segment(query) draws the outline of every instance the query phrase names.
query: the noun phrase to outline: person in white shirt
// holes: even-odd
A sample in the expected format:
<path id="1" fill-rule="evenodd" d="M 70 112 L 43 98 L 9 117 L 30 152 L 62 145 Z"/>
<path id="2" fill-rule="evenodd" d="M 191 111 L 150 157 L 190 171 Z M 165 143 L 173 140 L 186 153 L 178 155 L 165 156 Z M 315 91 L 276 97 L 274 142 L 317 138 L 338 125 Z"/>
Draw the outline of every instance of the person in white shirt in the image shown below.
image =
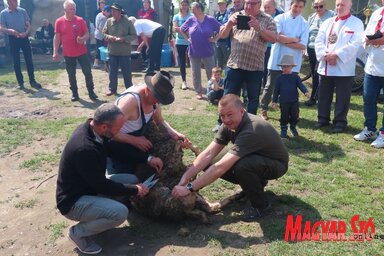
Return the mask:
<path id="1" fill-rule="evenodd" d="M 110 6 L 105 5 L 102 12 L 98 13 L 95 19 L 95 31 L 94 35 L 96 40 L 96 48 L 97 52 L 94 61 L 93 68 L 100 68 L 99 62 L 100 60 L 100 52 L 99 47 L 105 46 L 104 41 L 104 36 L 102 31 L 107 20 L 110 16 L 112 11 L 111 10 Z"/>
<path id="2" fill-rule="evenodd" d="M 365 67 L 364 92 L 363 94 L 364 104 L 364 116 L 365 120 L 364 125 L 365 127 L 362 132 L 354 136 L 354 139 L 358 141 L 364 141 L 370 139 L 376 139 L 370 144 L 374 147 L 379 148 L 384 148 L 384 112 L 382 122 L 378 137 L 376 126 L 378 117 L 377 112 L 378 111 L 377 106 L 380 90 L 384 89 L 384 66 L 382 62 L 384 59 L 384 35 L 383 37 L 384 29 L 384 7 L 381 7 L 373 13 L 367 26 L 365 32 L 363 39 L 364 45 L 368 53 L 368 58 Z M 382 0 L 382 5 L 384 5 L 384 0 Z M 375 34 L 377 36 L 370 37 Z"/>
<path id="3" fill-rule="evenodd" d="M 268 62 L 268 74 L 267 81 L 261 99 L 261 106 L 262 108 L 261 117 L 266 120 L 268 119 L 267 111 L 268 109 L 268 105 L 271 101 L 275 86 L 277 77 L 282 73 L 281 69 L 278 65 L 284 55 L 293 55 L 296 65 L 291 72 L 295 73 L 299 73 L 302 62 L 302 51 L 306 49 L 309 34 L 307 21 L 303 17 L 301 14 L 305 6 L 306 0 L 293 0 L 290 7 L 290 11 L 276 16 L 274 20 L 276 24 L 278 34 L 276 43 L 272 45 L 271 51 L 271 55 Z"/>
<path id="4" fill-rule="evenodd" d="M 329 126 L 330 122 L 330 114 L 334 91 L 336 91 L 336 98 L 332 132 L 336 133 L 340 133 L 344 131 L 347 125 L 347 116 L 350 105 L 351 89 L 354 81 L 355 71 L 356 57 L 358 49 L 362 44 L 362 35 L 364 28 L 362 21 L 356 17 L 351 15 L 350 11 L 352 6 L 352 0 L 336 0 L 336 17 L 328 19 L 321 25 L 317 36 L 315 40 L 315 49 L 318 62 L 319 60 L 318 73 L 320 76 L 320 86 L 318 100 L 318 122 L 314 128 L 319 128 Z"/>
<path id="5" fill-rule="evenodd" d="M 137 19 L 132 16 L 128 18 L 133 23 L 136 30 L 137 35 L 142 39 L 142 43 L 138 46 L 137 51 L 141 51 L 141 48 L 146 44 L 149 57 L 149 68 L 144 72 L 148 73 L 152 72 L 156 70 L 160 70 L 160 66 L 161 56 L 162 47 L 166 31 L 164 27 L 159 23 L 146 19 Z"/>

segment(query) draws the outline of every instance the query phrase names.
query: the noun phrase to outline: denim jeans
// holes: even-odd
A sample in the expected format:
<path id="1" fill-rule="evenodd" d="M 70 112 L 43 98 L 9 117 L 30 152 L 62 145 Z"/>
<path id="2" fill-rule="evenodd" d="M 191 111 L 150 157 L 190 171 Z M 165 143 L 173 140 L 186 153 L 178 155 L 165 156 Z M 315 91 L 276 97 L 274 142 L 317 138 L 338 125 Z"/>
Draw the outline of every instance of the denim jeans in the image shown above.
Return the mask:
<path id="1" fill-rule="evenodd" d="M 30 43 L 28 38 L 18 38 L 11 36 L 9 36 L 10 49 L 13 60 L 14 69 L 18 84 L 23 84 L 24 82 L 23 76 L 21 71 L 20 58 L 20 49 L 22 50 L 27 68 L 30 83 L 36 82 L 35 80 L 34 71 L 34 67 L 33 63 Z"/>
<path id="2" fill-rule="evenodd" d="M 79 198 L 68 213 L 64 216 L 67 218 L 76 221 L 80 222 L 74 226 L 74 235 L 80 237 L 86 237 L 97 234 L 115 227 L 123 223 L 127 219 L 128 215 L 128 208 L 121 203 L 109 198 L 98 196 L 94 196 L 84 195 Z"/>
<path id="3" fill-rule="evenodd" d="M 71 90 L 73 95 L 78 95 L 78 90 L 76 76 L 76 69 L 77 63 L 78 61 L 80 65 L 85 78 L 86 85 L 88 92 L 89 92 L 93 91 L 94 87 L 93 78 L 91 70 L 91 66 L 89 58 L 87 54 L 85 54 L 75 57 L 70 57 L 64 56 L 66 65 L 66 69 L 68 76 Z"/>
<path id="4" fill-rule="evenodd" d="M 109 55 L 109 59 L 108 61 L 110 66 L 109 79 L 110 80 L 109 85 L 109 90 L 114 93 L 118 92 L 117 91 L 118 81 L 118 71 L 120 65 L 124 81 L 125 88 L 129 88 L 132 84 L 131 65 L 131 61 L 130 56 L 123 56 Z"/>
<path id="5" fill-rule="evenodd" d="M 365 120 L 364 124 L 369 131 L 376 131 L 376 126 L 378 117 L 377 113 L 378 107 L 377 109 L 378 97 L 381 89 L 384 89 L 384 77 L 373 76 L 365 73 L 364 82 L 363 92 L 364 106 L 364 114 Z M 384 131 L 384 111 L 383 113 L 383 117 L 380 131 Z"/>
<path id="6" fill-rule="evenodd" d="M 224 88 L 224 95 L 231 93 L 240 96 L 240 92 L 243 84 L 245 81 L 247 91 L 248 101 L 247 112 L 252 114 L 256 114 L 259 103 L 260 88 L 263 74 L 263 71 L 250 71 L 239 69 L 233 69 L 229 68 L 225 82 Z"/>

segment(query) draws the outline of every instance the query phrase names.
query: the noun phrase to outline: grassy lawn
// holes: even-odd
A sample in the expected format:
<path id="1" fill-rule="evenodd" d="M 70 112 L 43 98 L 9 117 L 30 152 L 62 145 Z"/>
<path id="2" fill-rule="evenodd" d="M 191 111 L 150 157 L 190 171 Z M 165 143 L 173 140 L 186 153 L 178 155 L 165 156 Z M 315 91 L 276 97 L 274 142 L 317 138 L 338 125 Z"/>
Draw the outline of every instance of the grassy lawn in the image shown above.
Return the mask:
<path id="1" fill-rule="evenodd" d="M 301 136 L 285 141 L 290 154 L 290 161 L 288 173 L 277 181 L 271 181 L 266 190 L 275 195 L 270 215 L 256 223 L 246 224 L 235 220 L 242 212 L 238 209 L 226 210 L 213 218 L 221 218 L 222 223 L 211 226 L 196 227 L 196 222 L 186 224 L 193 232 L 185 241 L 185 246 L 193 246 L 201 239 L 197 234 L 204 234 L 208 245 L 215 253 L 210 255 L 337 255 L 384 255 L 384 239 L 374 239 L 369 242 L 285 242 L 284 238 L 286 218 L 290 214 L 303 216 L 303 223 L 308 220 L 313 224 L 317 221 L 338 220 L 346 222 L 346 237 L 352 236 L 351 218 L 355 215 L 360 215 L 360 221 L 367 221 L 371 216 L 377 235 L 384 235 L 384 174 L 383 159 L 384 151 L 372 148 L 368 142 L 355 142 L 352 137 L 363 128 L 362 97 L 359 93 L 352 95 L 348 129 L 343 134 L 332 134 L 329 128 L 318 130 L 312 129 L 317 119 L 317 111 L 315 107 L 307 107 L 301 104 L 300 119 L 298 130 Z M 0 156 L 6 155 L 18 146 L 30 144 L 35 136 L 41 135 L 54 138 L 61 135 L 64 140 L 71 134 L 74 128 L 86 118 L 80 116 L 76 118 L 65 118 L 61 120 L 40 120 L 0 118 Z M 216 123 L 216 119 L 206 113 L 216 113 L 216 107 L 208 106 L 205 112 L 194 116 L 187 115 L 177 116 L 164 109 L 164 114 L 168 122 L 178 130 L 186 134 L 202 150 L 214 139 L 211 129 Z M 240 188 L 223 181 L 217 181 L 200 192 L 209 199 L 216 200 Z M 132 232 L 145 229 L 140 238 L 150 241 L 165 235 L 163 224 L 140 223 L 132 224 Z M 54 164 L 59 159 L 61 151 L 58 150 L 49 154 L 37 154 L 31 159 L 23 163 L 21 167 L 37 169 L 41 165 L 47 162 Z M 58 70 L 45 70 L 37 73 L 39 79 L 56 79 Z M 269 114 L 271 123 L 279 130 L 279 112 L 271 110 Z M 1 71 L 0 80 L 5 87 L 8 80 L 14 80 L 13 73 Z M 59 223 L 48 228 L 55 229 L 55 239 L 67 224 Z M 188 151 L 183 158 L 189 164 L 194 158 L 192 153 Z M 255 229 L 261 229 L 264 235 L 255 237 Z M 383 108 L 381 103 L 379 110 L 379 119 L 381 122 Z M 29 207 L 33 202 L 25 202 L 21 207 Z M 261 245 L 261 254 L 256 250 Z"/>

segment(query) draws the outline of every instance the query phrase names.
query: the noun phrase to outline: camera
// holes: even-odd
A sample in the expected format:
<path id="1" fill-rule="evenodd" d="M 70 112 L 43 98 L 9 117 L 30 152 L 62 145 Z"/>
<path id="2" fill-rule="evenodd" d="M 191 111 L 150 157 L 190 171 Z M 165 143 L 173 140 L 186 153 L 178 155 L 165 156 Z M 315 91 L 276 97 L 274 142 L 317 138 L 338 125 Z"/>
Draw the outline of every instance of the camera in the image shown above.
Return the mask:
<path id="1" fill-rule="evenodd" d="M 250 27 L 248 23 L 250 21 L 250 17 L 245 15 L 237 15 L 237 29 L 244 30 L 250 30 Z"/>

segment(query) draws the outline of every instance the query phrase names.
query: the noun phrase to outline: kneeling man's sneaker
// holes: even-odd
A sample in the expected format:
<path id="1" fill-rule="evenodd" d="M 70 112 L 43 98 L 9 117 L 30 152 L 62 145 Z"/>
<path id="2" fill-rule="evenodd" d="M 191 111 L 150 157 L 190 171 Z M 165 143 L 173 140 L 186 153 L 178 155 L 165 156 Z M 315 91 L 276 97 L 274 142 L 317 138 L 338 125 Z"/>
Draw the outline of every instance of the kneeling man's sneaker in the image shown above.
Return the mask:
<path id="1" fill-rule="evenodd" d="M 360 133 L 354 136 L 354 139 L 358 141 L 364 141 L 370 139 L 375 139 L 377 137 L 377 133 L 372 131 L 369 131 L 366 126 Z"/>
<path id="2" fill-rule="evenodd" d="M 248 222 L 256 221 L 257 220 L 265 216 L 266 216 L 266 212 L 271 206 L 269 202 L 265 202 L 265 203 L 264 207 L 259 207 L 257 208 L 252 206 L 245 210 L 245 212 L 243 217 L 243 221 Z"/>
<path id="3" fill-rule="evenodd" d="M 73 229 L 74 229 L 74 226 L 73 226 L 71 227 L 70 228 L 68 234 L 69 239 L 74 243 L 79 251 L 85 254 L 97 254 L 101 252 L 102 250 L 102 248 L 94 242 L 94 241 L 87 237 L 79 237 L 75 236 Z"/>
<path id="4" fill-rule="evenodd" d="M 376 140 L 371 143 L 371 147 L 372 146 L 376 148 L 384 148 L 384 132 L 380 132 L 379 136 L 376 139 Z"/>

